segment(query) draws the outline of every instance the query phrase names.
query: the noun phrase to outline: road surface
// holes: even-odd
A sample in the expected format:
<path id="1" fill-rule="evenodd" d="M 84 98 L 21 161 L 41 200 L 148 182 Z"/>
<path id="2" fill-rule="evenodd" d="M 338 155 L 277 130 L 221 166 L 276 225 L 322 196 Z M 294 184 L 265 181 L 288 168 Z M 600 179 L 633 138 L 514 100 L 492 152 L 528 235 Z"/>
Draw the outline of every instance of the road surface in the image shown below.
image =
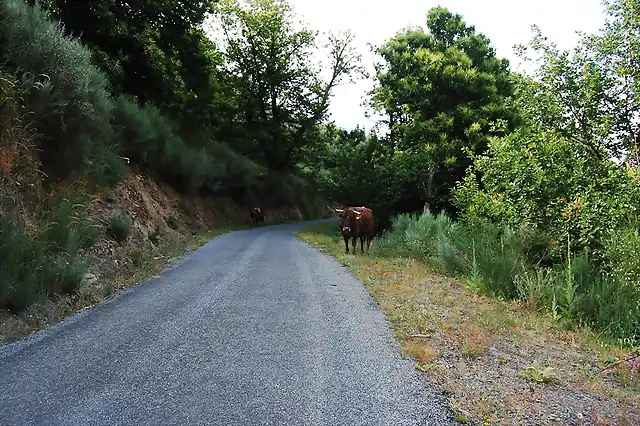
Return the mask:
<path id="1" fill-rule="evenodd" d="M 448 414 L 425 380 L 400 353 L 387 322 L 360 282 L 334 259 L 296 239 L 294 233 L 302 224 L 260 228 L 221 235 L 155 278 L 41 332 L 0 349 L 0 425 L 244 425 L 431 425 L 450 424 Z"/>

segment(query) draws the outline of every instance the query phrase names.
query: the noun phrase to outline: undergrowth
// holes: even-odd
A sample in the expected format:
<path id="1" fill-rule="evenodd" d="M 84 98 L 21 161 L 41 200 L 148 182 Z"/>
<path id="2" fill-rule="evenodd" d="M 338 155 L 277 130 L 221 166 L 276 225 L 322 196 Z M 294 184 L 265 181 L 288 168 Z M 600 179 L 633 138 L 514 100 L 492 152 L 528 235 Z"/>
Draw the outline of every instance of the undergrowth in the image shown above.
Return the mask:
<path id="1" fill-rule="evenodd" d="M 81 250 L 90 246 L 97 240 L 99 229 L 89 217 L 80 213 L 85 206 L 68 198 L 58 199 L 62 196 L 58 194 L 51 199 L 58 202 L 45 212 L 34 230 L 29 230 L 21 220 L 18 211 L 7 212 L 0 216 L 0 307 L 15 311 L 20 311 L 39 299 L 57 294 L 72 294 L 78 290 L 87 271 L 87 264 L 79 254 Z M 80 196 L 73 194 L 71 198 Z"/>
<path id="2" fill-rule="evenodd" d="M 640 341 L 640 288 L 637 284 L 640 280 L 640 236 L 637 230 L 624 230 L 613 233 L 606 241 L 604 250 L 607 256 L 607 264 L 599 265 L 589 259 L 586 253 L 573 253 L 569 238 L 563 245 L 563 261 L 552 265 L 544 265 L 545 253 L 539 246 L 540 237 L 526 228 L 514 229 L 487 222 L 455 223 L 445 215 L 426 212 L 420 215 L 403 214 L 394 218 L 392 229 L 378 238 L 372 248 L 372 254 L 383 257 L 408 257 L 422 261 L 439 272 L 464 278 L 472 291 L 500 298 L 526 300 L 535 308 L 545 311 L 555 319 L 568 325 L 575 324 L 588 325 L 624 346 L 636 346 Z"/>

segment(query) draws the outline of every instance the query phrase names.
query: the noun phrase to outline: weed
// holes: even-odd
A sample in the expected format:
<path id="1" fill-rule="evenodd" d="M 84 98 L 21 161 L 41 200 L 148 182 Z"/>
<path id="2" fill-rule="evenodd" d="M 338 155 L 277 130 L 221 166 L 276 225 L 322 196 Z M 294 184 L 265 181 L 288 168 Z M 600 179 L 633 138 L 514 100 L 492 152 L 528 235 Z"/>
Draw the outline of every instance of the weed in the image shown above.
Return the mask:
<path id="1" fill-rule="evenodd" d="M 547 383 L 558 380 L 555 374 L 555 370 L 552 366 L 543 367 L 539 361 L 535 360 L 532 365 L 521 371 L 520 374 L 534 382 L 539 383 Z"/>
<path id="2" fill-rule="evenodd" d="M 160 225 L 156 225 L 155 229 L 150 232 L 149 231 L 148 237 L 151 243 L 157 246 L 159 242 L 161 234 L 161 230 Z"/>
<path id="3" fill-rule="evenodd" d="M 132 231 L 132 220 L 121 211 L 117 210 L 110 215 L 107 231 L 109 236 L 113 238 L 120 243 L 124 242 L 128 238 Z"/>
<path id="4" fill-rule="evenodd" d="M 435 364 L 431 364 L 422 362 L 416 362 L 415 364 L 415 368 L 422 372 L 428 372 L 433 371 L 437 368 Z"/>
<path id="5" fill-rule="evenodd" d="M 71 189 L 60 193 L 56 193 L 47 200 L 48 212 L 43 216 L 44 226 L 42 238 L 48 245 L 49 250 L 56 253 L 65 253 L 71 255 L 77 255 L 80 251 L 93 245 L 98 238 L 101 232 L 100 226 L 93 222 L 88 213 L 90 198 L 85 192 L 75 189 Z"/>
<path id="6" fill-rule="evenodd" d="M 169 227 L 174 230 L 177 230 L 179 226 L 179 220 L 175 215 L 171 215 L 166 218 L 166 222 Z"/>

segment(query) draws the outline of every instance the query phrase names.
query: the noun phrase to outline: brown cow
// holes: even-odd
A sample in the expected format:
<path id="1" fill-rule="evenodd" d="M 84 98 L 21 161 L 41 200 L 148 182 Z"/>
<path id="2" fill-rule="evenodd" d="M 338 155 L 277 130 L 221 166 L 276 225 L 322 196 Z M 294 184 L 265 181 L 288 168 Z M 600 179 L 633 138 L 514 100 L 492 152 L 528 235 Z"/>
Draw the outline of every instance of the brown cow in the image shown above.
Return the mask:
<path id="1" fill-rule="evenodd" d="M 254 224 L 258 223 L 259 222 L 264 222 L 265 218 L 265 217 L 260 207 L 255 207 L 250 213 L 250 215 Z"/>
<path id="2" fill-rule="evenodd" d="M 356 254 L 356 248 L 357 238 L 360 238 L 361 246 L 361 253 L 364 253 L 364 239 L 367 238 L 367 251 L 368 253 L 373 235 L 374 223 L 374 219 L 372 211 L 366 207 L 362 206 L 360 207 L 347 207 L 343 209 L 334 209 L 340 216 L 340 221 L 339 228 L 345 242 L 346 253 L 349 254 L 349 238 L 352 238 L 353 254 Z"/>

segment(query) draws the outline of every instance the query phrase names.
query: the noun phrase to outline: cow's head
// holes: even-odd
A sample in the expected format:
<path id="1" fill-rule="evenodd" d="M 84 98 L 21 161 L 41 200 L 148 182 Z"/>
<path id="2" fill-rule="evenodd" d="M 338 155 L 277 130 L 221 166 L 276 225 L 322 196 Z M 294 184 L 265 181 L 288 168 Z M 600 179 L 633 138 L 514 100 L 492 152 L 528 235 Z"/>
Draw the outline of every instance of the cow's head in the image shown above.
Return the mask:
<path id="1" fill-rule="evenodd" d="M 360 211 L 350 207 L 343 209 L 333 209 L 338 213 L 340 217 L 340 221 L 339 226 L 340 232 L 345 236 L 349 236 L 356 231 L 357 220 L 362 214 Z"/>

